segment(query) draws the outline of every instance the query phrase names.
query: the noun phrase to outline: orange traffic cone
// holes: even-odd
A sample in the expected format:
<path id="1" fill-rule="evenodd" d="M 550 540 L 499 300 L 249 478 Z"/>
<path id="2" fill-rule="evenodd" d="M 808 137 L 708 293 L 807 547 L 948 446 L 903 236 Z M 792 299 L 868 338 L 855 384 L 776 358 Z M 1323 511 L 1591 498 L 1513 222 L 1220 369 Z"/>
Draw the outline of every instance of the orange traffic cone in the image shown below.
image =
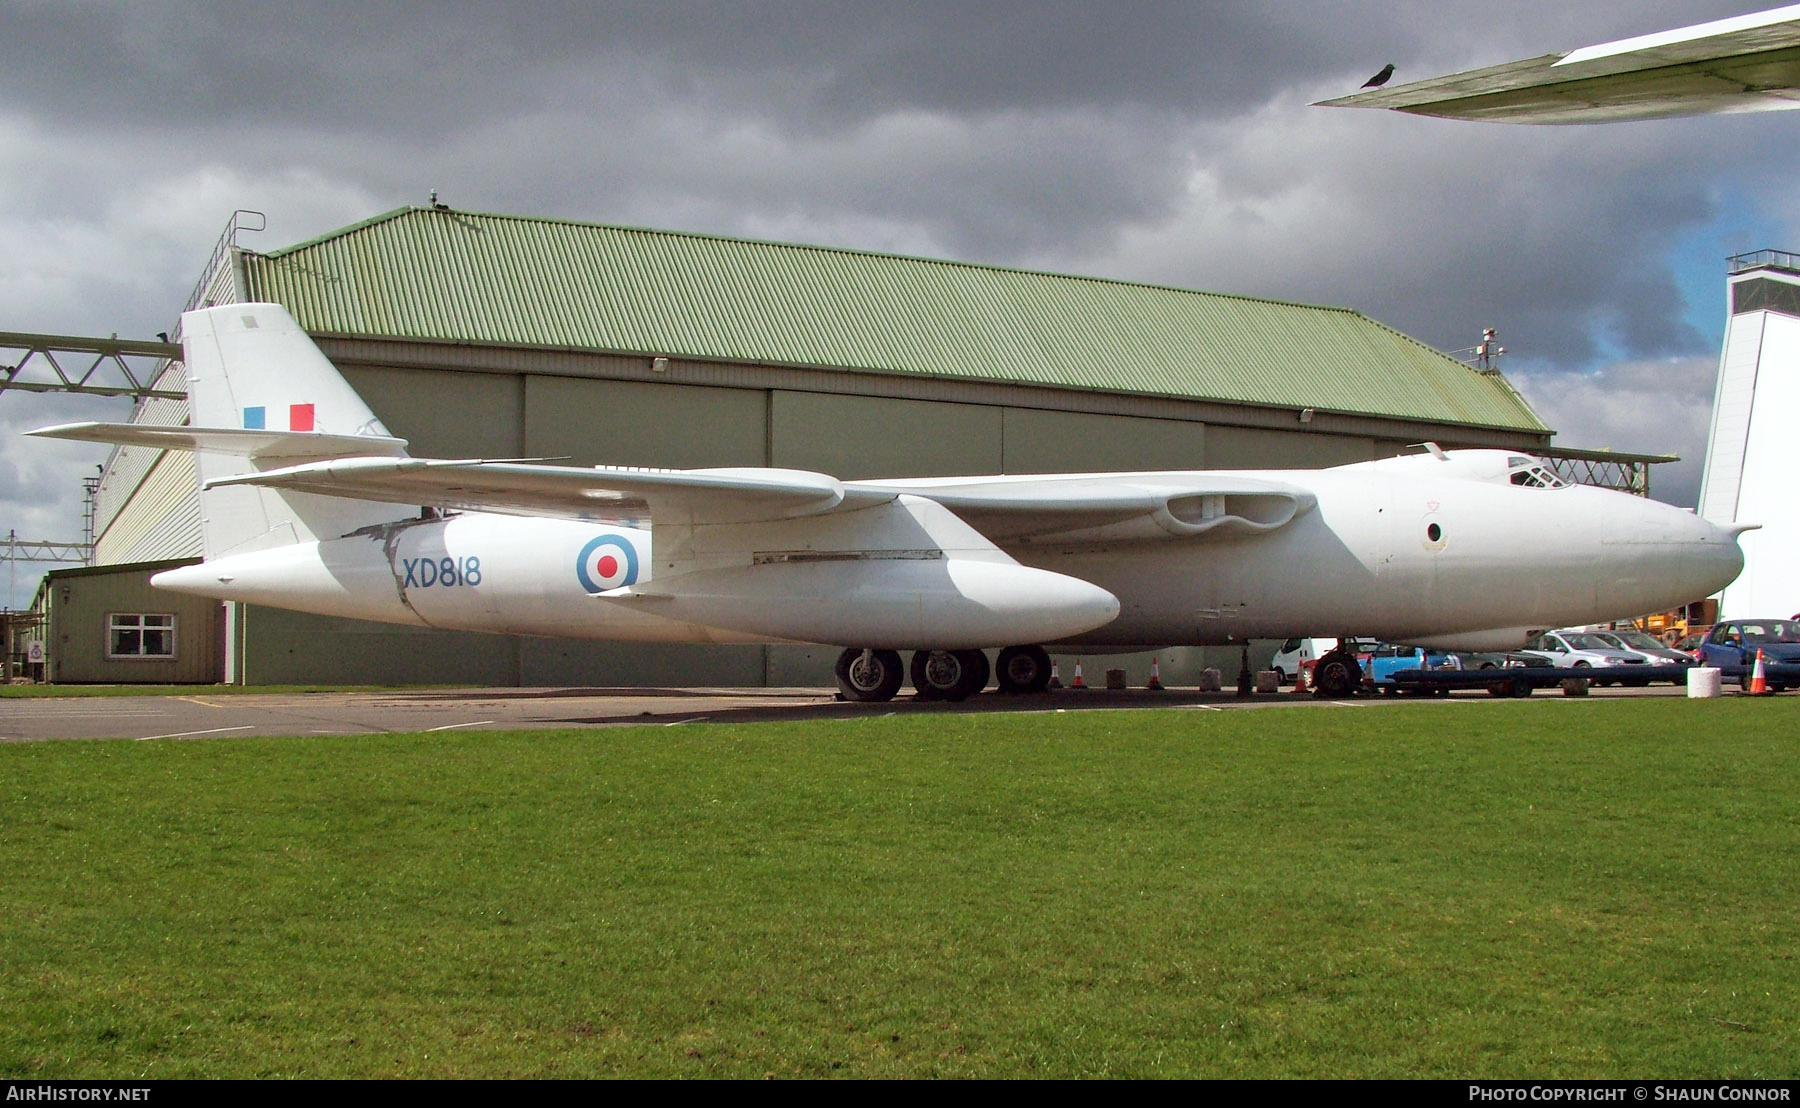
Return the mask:
<path id="1" fill-rule="evenodd" d="M 1301 694 L 1307 692 L 1307 671 L 1304 664 L 1297 664 L 1295 685 L 1293 691 L 1297 694 Z"/>
<path id="2" fill-rule="evenodd" d="M 1059 689 L 1063 687 L 1063 683 L 1060 677 L 1060 670 L 1059 663 L 1052 661 L 1051 675 L 1047 687 L 1053 689 Z"/>
<path id="3" fill-rule="evenodd" d="M 1084 681 L 1081 662 L 1078 658 L 1076 663 L 1073 677 L 1069 687 L 1076 690 L 1083 690 L 1087 688 Z"/>
<path id="4" fill-rule="evenodd" d="M 1767 683 L 1763 650 L 1758 648 L 1748 691 L 1749 695 L 1767 695 L 1770 691 Z"/>
<path id="5" fill-rule="evenodd" d="M 1152 691 L 1164 691 L 1164 686 L 1160 679 L 1159 664 L 1158 659 L 1153 658 L 1151 674 L 1146 689 Z"/>

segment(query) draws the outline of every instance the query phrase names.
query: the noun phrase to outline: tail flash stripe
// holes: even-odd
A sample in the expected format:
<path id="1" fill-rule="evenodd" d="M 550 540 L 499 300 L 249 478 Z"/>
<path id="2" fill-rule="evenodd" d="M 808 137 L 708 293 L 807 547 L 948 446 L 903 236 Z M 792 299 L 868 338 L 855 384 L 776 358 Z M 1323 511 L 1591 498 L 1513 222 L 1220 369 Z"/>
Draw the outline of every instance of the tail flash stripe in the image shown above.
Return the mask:
<path id="1" fill-rule="evenodd" d="M 289 405 L 289 430 L 299 432 L 309 432 L 314 430 L 314 405 L 310 403 Z"/>
<path id="2" fill-rule="evenodd" d="M 243 411 L 243 428 L 260 430 L 266 428 L 266 410 L 262 405 L 253 407 L 246 407 Z"/>

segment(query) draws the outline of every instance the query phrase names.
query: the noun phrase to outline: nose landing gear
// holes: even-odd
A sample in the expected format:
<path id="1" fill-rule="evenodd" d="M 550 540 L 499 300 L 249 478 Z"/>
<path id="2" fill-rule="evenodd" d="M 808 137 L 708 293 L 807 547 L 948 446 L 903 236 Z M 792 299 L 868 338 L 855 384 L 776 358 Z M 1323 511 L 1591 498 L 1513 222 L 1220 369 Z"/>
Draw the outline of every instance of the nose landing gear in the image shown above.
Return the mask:
<path id="1" fill-rule="evenodd" d="M 1334 648 L 1318 659 L 1314 669 L 1315 696 L 1336 697 L 1352 696 L 1362 687 L 1364 675 L 1359 662 L 1354 653 Z"/>
<path id="2" fill-rule="evenodd" d="M 996 668 L 997 685 L 1000 692 L 1008 694 L 1041 693 L 1048 689 L 1051 676 L 1051 663 L 1048 653 L 1041 646 L 1010 646 L 999 652 Z"/>

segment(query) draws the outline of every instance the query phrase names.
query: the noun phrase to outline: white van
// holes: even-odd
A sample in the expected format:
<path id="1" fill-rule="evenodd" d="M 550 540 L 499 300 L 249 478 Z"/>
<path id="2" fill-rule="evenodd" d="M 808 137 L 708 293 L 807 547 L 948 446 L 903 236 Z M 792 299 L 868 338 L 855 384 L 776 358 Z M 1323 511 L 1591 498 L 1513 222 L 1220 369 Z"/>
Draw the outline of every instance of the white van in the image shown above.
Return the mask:
<path id="1" fill-rule="evenodd" d="M 1280 644 L 1269 667 L 1277 673 L 1281 684 L 1289 684 L 1301 670 L 1303 663 L 1312 663 L 1339 643 L 1336 638 L 1289 638 Z"/>

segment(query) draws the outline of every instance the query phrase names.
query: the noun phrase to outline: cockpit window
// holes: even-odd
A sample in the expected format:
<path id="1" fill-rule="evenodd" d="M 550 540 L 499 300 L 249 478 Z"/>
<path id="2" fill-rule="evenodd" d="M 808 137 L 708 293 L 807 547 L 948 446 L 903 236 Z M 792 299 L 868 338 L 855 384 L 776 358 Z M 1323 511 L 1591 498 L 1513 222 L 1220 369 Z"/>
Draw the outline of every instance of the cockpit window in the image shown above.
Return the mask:
<path id="1" fill-rule="evenodd" d="M 1511 456 L 1509 460 L 1509 481 L 1514 485 L 1526 487 L 1549 488 L 1559 488 L 1566 487 L 1568 483 L 1558 476 L 1545 464 L 1539 460 L 1523 456 Z"/>

